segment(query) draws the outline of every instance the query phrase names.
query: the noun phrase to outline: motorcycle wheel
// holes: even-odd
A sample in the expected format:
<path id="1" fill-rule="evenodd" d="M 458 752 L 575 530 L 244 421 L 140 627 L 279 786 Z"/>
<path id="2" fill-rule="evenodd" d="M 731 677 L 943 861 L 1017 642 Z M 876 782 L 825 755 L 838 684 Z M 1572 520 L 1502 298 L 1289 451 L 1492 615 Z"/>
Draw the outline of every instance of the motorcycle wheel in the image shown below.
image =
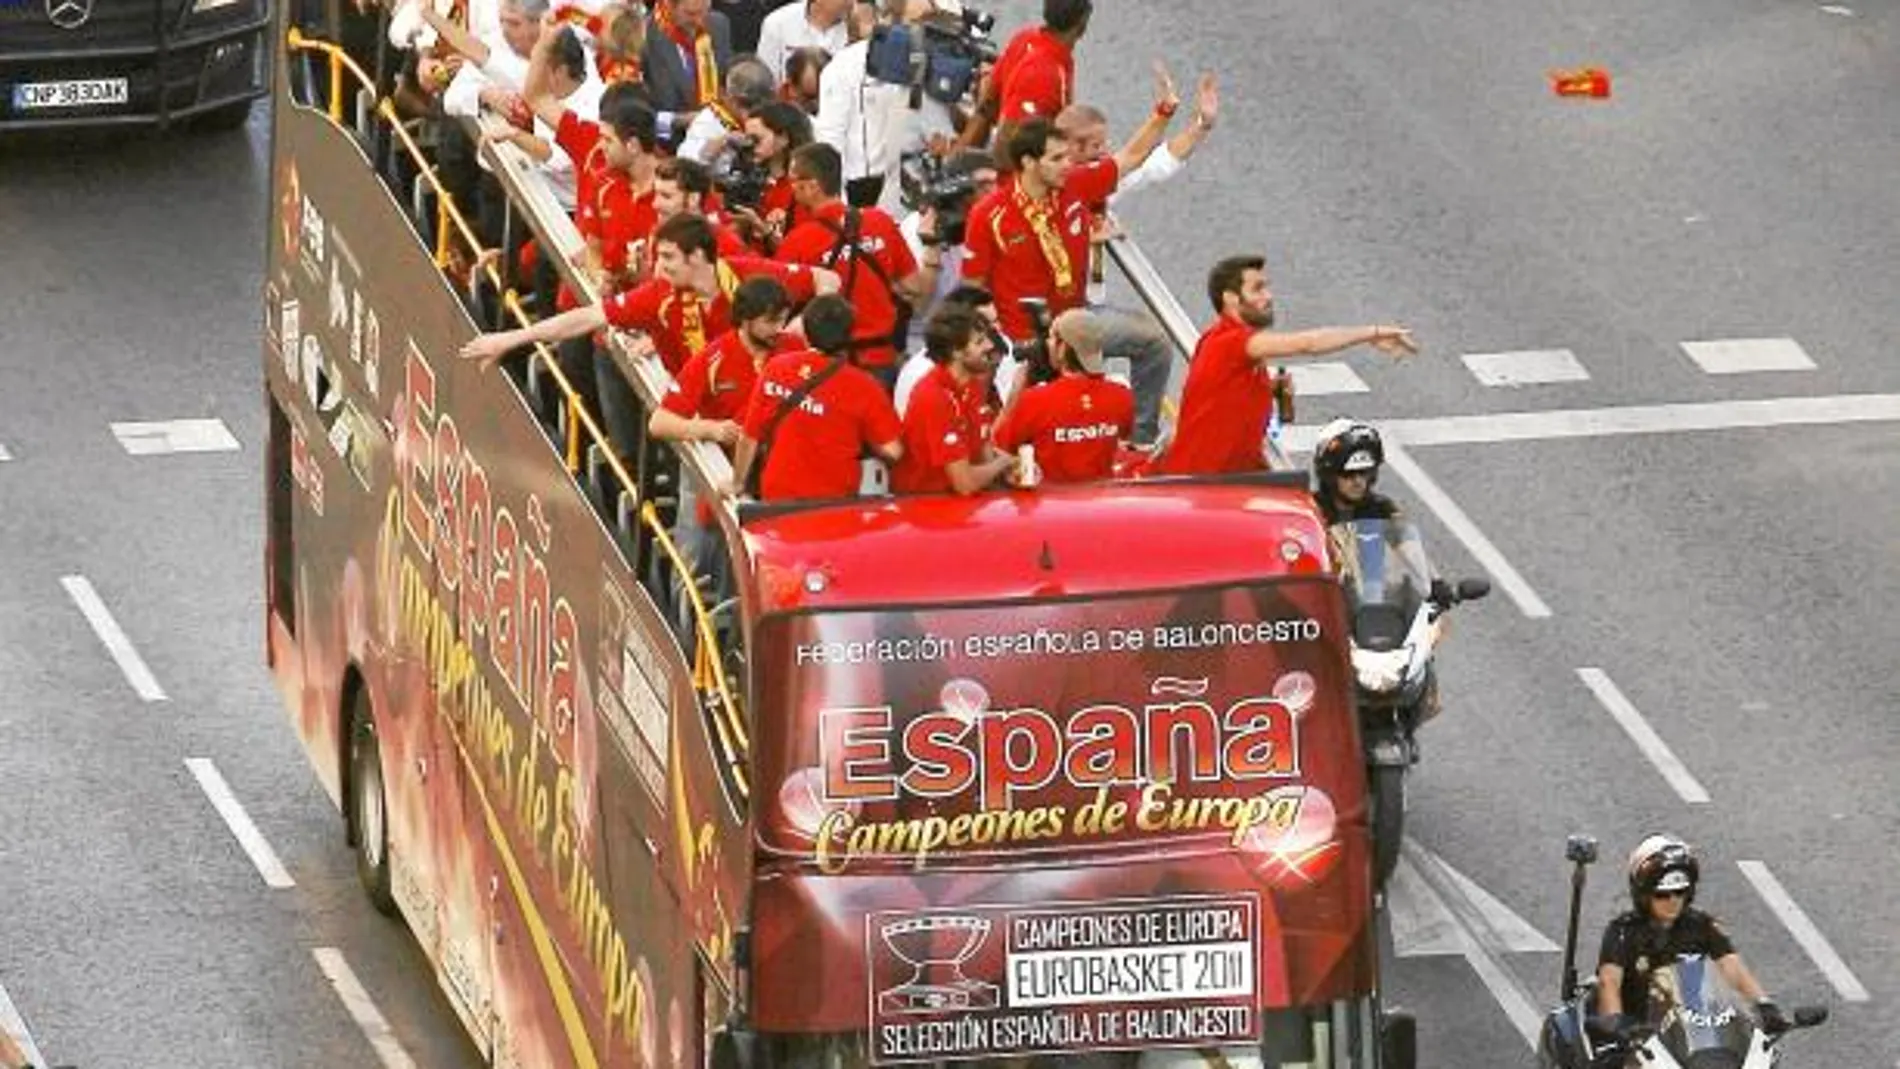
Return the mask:
<path id="1" fill-rule="evenodd" d="M 1370 769 L 1370 800 L 1374 888 L 1383 889 L 1398 862 L 1403 832 L 1405 801 L 1405 767 L 1375 766 Z"/>

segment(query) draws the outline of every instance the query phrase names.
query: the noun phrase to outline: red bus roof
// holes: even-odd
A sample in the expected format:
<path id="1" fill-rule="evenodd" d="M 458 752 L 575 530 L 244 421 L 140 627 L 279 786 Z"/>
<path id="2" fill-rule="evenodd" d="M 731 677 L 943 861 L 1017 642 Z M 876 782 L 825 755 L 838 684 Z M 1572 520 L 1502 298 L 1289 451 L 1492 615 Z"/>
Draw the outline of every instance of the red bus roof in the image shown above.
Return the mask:
<path id="1" fill-rule="evenodd" d="M 743 517 L 753 568 L 759 612 L 911 604 L 945 604 L 1106 594 L 1224 584 L 1331 570 L 1322 520 L 1309 493 L 1283 475 L 1221 480 L 1158 480 L 981 494 L 967 499 L 946 495 L 860 499 L 812 506 L 749 509 Z"/>

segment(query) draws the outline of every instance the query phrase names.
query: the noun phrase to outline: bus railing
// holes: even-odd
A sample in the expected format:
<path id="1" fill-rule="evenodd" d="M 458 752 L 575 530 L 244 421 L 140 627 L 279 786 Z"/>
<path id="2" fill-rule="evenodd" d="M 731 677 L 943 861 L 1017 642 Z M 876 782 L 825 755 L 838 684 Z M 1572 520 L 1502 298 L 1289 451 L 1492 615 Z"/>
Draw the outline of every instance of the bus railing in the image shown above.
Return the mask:
<path id="1" fill-rule="evenodd" d="M 623 511 L 622 533 L 631 533 L 626 524 L 634 521 L 646 527 L 653 542 L 682 580 L 679 586 L 690 607 L 695 635 L 694 676 L 696 692 L 714 697 L 713 723 L 734 785 L 742 796 L 750 793 L 745 761 L 750 742 L 741 705 L 723 668 L 718 631 L 693 572 L 652 503 L 641 498 L 640 485 L 581 400 L 581 395 L 560 367 L 555 353 L 537 343 L 530 354 L 530 374 L 548 374 L 561 395 L 564 433 L 560 451 L 569 476 L 581 476 L 585 456 L 600 458 L 621 486 L 617 499 L 641 502 L 639 508 Z M 371 110 L 395 136 L 422 180 L 434 194 L 437 214 L 433 255 L 439 269 L 446 269 L 452 260 L 452 241 L 459 235 L 479 272 L 486 276 L 511 316 L 524 328 L 532 323 L 516 292 L 507 286 L 495 262 L 436 173 L 436 169 L 406 129 L 392 99 L 379 96 Z M 290 52 L 323 56 L 329 67 L 326 116 L 340 128 L 351 129 L 345 118 L 344 74 L 374 95 L 376 82 L 339 44 L 307 36 L 293 26 L 285 38 Z M 534 201 L 520 160 L 497 159 L 523 200 Z M 563 212 L 542 210 L 529 213 L 539 233 L 560 230 L 546 225 L 553 217 L 573 228 Z M 600 296 L 584 278 L 575 277 L 589 301 Z M 579 244 L 577 231 L 566 248 Z"/>

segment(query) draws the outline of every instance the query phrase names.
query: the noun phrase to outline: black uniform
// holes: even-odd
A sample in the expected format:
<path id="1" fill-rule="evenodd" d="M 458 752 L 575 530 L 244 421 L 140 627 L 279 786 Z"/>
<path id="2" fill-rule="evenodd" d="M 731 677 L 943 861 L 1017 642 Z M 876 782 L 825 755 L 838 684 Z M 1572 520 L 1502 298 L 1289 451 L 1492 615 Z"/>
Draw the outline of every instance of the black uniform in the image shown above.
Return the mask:
<path id="1" fill-rule="evenodd" d="M 1685 908 L 1674 923 L 1665 929 L 1635 910 L 1625 912 L 1612 920 L 1606 928 L 1599 956 L 1599 964 L 1615 964 L 1623 969 L 1621 991 L 1624 1014 L 1638 1020 L 1646 1020 L 1650 974 L 1660 964 L 1668 964 L 1685 955 L 1703 955 L 1713 962 L 1735 952 L 1727 933 L 1713 916 L 1693 908 Z"/>

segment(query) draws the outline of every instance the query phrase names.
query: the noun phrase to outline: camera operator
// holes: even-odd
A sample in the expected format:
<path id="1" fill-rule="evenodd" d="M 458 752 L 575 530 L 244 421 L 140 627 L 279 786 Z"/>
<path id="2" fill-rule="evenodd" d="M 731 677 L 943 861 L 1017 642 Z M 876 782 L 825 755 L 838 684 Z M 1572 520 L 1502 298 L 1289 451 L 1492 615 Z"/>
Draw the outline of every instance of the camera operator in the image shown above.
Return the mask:
<path id="1" fill-rule="evenodd" d="M 842 163 L 835 148 L 821 143 L 801 147 L 793 156 L 790 176 L 802 219 L 781 241 L 776 255 L 782 262 L 829 269 L 843 277 L 842 293 L 856 312 L 852 348 L 858 364 L 890 390 L 898 372 L 897 337 L 901 307 L 914 308 L 934 287 L 941 265 L 941 254 L 931 250 L 916 260 L 892 219 L 879 208 L 850 208 L 842 199 Z"/>
<path id="2" fill-rule="evenodd" d="M 1035 465 L 1045 482 L 1062 483 L 1104 480 L 1112 475 L 1118 443 L 1130 438 L 1135 429 L 1135 399 L 1131 389 L 1106 377 L 1104 359 L 1105 322 L 1092 312 L 1076 309 L 1061 314 L 1048 333 L 1051 360 L 1060 375 L 1055 380 L 1027 388 L 1010 401 L 996 425 L 995 440 L 999 449 L 1013 453 L 1026 444 L 1034 448 Z"/>
<path id="3" fill-rule="evenodd" d="M 915 93 L 905 78 L 881 81 L 871 63 L 872 45 L 891 39 L 889 31 L 902 25 L 921 35 L 923 22 L 936 11 L 930 0 L 885 0 L 878 22 L 872 33 L 839 51 L 821 74 L 818 113 L 814 128 L 815 138 L 833 146 L 842 155 L 848 202 L 857 207 L 886 204 L 886 175 L 895 169 L 902 154 L 927 147 L 933 138 L 954 136 L 955 122 L 949 106 L 927 93 Z"/>
<path id="4" fill-rule="evenodd" d="M 915 310 L 905 348 L 910 352 L 922 351 L 924 325 L 933 311 L 961 282 L 961 267 L 967 253 L 965 242 L 969 214 L 975 202 L 996 189 L 998 173 L 993 156 L 982 150 L 961 150 L 944 160 L 928 152 L 906 158 L 900 168 L 902 194 L 907 213 L 899 227 L 915 259 L 923 260 L 929 247 L 941 248 L 942 264 L 934 289 Z M 935 219 L 931 234 L 926 238 L 924 222 L 927 214 Z"/>
<path id="5" fill-rule="evenodd" d="M 717 178 L 721 196 L 739 231 L 754 248 L 769 255 L 800 218 L 789 170 L 793 153 L 812 142 L 811 121 L 798 106 L 774 99 L 746 119 L 744 141 L 736 145 L 728 169 Z"/>
<path id="6" fill-rule="evenodd" d="M 746 119 L 775 98 L 777 80 L 767 65 L 756 57 L 743 56 L 735 59 L 726 75 L 722 96 L 697 113 L 688 127 L 675 155 L 717 167 L 725 160 L 734 140 L 743 140 Z"/>

